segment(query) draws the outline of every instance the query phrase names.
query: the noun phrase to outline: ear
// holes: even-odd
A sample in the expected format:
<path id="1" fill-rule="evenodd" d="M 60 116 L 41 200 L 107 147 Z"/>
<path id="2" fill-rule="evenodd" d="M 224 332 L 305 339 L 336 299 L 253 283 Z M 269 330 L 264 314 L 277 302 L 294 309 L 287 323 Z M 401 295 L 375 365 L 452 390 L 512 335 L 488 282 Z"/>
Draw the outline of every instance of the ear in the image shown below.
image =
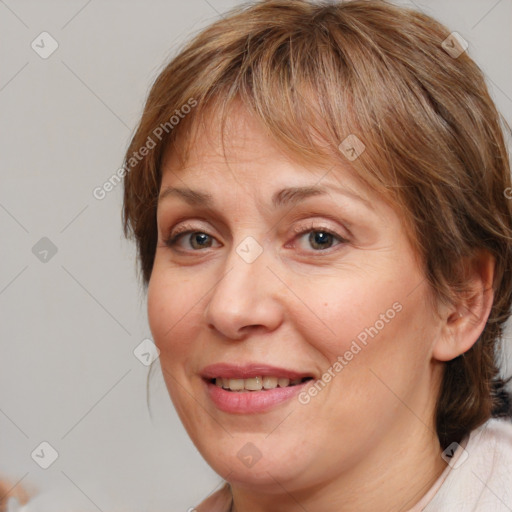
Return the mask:
<path id="1" fill-rule="evenodd" d="M 433 357 L 440 361 L 449 361 L 468 351 L 478 339 L 484 329 L 493 304 L 494 294 L 492 286 L 495 266 L 495 257 L 486 250 L 478 250 L 470 261 L 465 261 L 463 270 L 467 280 L 469 291 L 466 297 L 457 304 L 450 307 L 445 307 L 442 311 L 442 323 L 440 333 L 433 347 Z"/>

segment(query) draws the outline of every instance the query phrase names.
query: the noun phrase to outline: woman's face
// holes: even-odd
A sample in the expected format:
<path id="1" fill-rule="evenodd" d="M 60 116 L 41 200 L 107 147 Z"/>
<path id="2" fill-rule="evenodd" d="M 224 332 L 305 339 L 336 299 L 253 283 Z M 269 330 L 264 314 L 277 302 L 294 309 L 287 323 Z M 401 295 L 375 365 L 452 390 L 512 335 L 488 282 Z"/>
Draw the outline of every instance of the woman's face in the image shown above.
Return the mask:
<path id="1" fill-rule="evenodd" d="M 230 119 L 226 140 L 227 164 L 214 121 L 206 131 L 198 133 L 195 146 L 184 169 L 171 153 L 164 163 L 158 214 L 158 246 L 148 290 L 148 316 L 170 396 L 192 441 L 213 469 L 231 482 L 263 490 L 290 491 L 364 473 L 366 479 L 380 476 L 385 466 L 399 454 L 417 455 L 436 439 L 432 415 L 439 374 L 430 354 L 440 328 L 427 304 L 427 285 L 396 212 L 353 177 L 340 154 L 340 164 L 332 168 L 306 168 L 286 158 L 245 111 L 237 110 Z M 234 388 L 244 385 L 259 387 L 259 380 L 240 380 L 259 373 L 267 387 L 275 386 L 277 377 L 312 377 L 302 385 L 257 391 L 230 391 L 209 382 L 214 374 L 235 379 L 227 382 Z M 215 367 L 210 373 L 207 367 L 221 362 L 233 368 Z M 181 193 L 170 188 L 193 190 Z"/>

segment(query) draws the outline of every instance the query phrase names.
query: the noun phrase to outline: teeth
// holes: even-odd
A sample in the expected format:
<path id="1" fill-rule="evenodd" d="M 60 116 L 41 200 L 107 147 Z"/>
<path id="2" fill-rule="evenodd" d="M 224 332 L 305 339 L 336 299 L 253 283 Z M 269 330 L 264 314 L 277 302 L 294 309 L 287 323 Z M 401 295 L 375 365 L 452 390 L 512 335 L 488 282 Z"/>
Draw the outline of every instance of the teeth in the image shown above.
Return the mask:
<path id="1" fill-rule="evenodd" d="M 254 377 L 256 378 L 251 378 L 243 380 L 244 388 L 251 391 L 257 391 L 262 389 L 262 377 Z"/>
<path id="2" fill-rule="evenodd" d="M 223 382 L 223 387 L 232 389 L 234 391 L 240 391 L 244 389 L 244 379 L 225 379 L 224 377 Z"/>
<path id="3" fill-rule="evenodd" d="M 277 387 L 278 385 L 278 378 L 276 377 L 272 377 L 267 376 L 263 377 L 263 387 L 266 389 L 273 389 Z"/>
<path id="4" fill-rule="evenodd" d="M 215 381 L 216 386 L 233 391 L 245 392 L 246 391 L 260 391 L 263 389 L 274 389 L 278 387 L 285 387 L 302 383 L 302 378 L 291 380 L 287 378 L 281 378 L 270 376 L 258 377 L 243 379 L 216 378 Z"/>

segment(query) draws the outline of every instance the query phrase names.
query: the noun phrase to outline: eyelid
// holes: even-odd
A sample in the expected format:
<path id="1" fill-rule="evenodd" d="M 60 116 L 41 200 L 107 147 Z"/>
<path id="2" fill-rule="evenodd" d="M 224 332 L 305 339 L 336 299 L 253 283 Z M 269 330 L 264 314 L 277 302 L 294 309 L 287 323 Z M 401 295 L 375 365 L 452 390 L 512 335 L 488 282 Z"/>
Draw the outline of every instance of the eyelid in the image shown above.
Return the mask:
<path id="1" fill-rule="evenodd" d="M 180 225 L 169 233 L 169 237 L 173 238 L 178 235 L 190 230 L 191 231 L 201 231 L 201 227 L 199 227 L 196 225 L 189 223 L 185 223 Z"/>
<path id="2" fill-rule="evenodd" d="M 323 231 L 328 232 L 341 238 L 343 238 L 341 234 L 338 233 L 337 229 L 332 228 L 328 226 L 325 222 L 323 224 L 321 220 L 319 221 L 311 221 L 306 225 L 301 225 L 294 227 L 293 232 L 296 234 L 303 234 L 304 232 L 316 230 L 314 231 Z"/>
<path id="3" fill-rule="evenodd" d="M 314 229 L 319 230 L 323 229 L 330 232 L 343 239 L 350 238 L 352 235 L 349 229 L 344 225 L 345 230 L 349 235 L 345 237 L 338 233 L 338 228 L 331 228 L 325 224 L 325 222 L 320 219 L 317 221 L 313 220 L 309 220 L 308 229 Z M 188 230 L 193 231 L 201 231 L 202 228 L 196 224 L 189 221 L 181 224 L 176 228 L 171 230 L 168 235 L 172 237 L 176 236 Z M 294 234 L 303 233 L 307 228 L 298 221 L 299 225 L 294 227 L 293 230 Z M 326 218 L 330 218 L 327 215 Z M 324 222 L 324 224 L 320 223 Z"/>

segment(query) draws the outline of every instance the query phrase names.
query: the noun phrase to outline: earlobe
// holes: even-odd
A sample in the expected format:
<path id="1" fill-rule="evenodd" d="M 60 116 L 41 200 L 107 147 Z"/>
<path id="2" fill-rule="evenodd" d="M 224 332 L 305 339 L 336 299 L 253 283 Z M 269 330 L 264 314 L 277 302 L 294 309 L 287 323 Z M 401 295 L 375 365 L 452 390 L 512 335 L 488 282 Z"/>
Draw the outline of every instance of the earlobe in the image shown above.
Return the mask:
<path id="1" fill-rule="evenodd" d="M 472 260 L 470 264 L 465 266 L 468 283 L 468 293 L 465 299 L 461 300 L 458 304 L 446 309 L 442 317 L 443 324 L 438 337 L 433 348 L 432 357 L 440 361 L 449 361 L 468 351 L 477 341 L 484 329 L 491 310 L 494 298 L 493 283 L 495 259 L 491 254 L 486 251 L 480 250 Z"/>

